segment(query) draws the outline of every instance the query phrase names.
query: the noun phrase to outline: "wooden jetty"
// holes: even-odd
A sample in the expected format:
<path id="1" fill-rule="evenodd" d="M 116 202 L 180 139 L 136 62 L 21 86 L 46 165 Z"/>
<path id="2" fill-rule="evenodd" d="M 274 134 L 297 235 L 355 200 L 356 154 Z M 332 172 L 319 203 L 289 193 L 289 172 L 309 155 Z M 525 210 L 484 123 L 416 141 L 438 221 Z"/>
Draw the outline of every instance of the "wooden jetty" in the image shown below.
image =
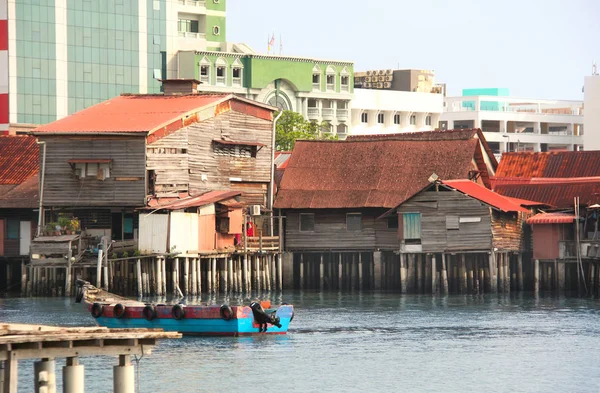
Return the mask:
<path id="1" fill-rule="evenodd" d="M 134 367 L 131 363 L 131 356 L 149 355 L 159 339 L 167 339 L 180 338 L 182 334 L 152 329 L 110 329 L 99 327 L 59 327 L 40 325 L 12 324 L 0 324 L 0 360 L 4 365 L 0 378 L 0 393 L 17 393 L 19 360 L 38 359 L 34 364 L 34 376 L 35 382 L 34 393 L 56 393 L 55 358 L 67 358 L 62 374 L 64 393 L 84 393 L 84 365 L 80 363 L 80 358 L 95 356 L 118 356 L 118 364 L 113 367 L 114 392 L 123 393 L 135 393 Z"/>

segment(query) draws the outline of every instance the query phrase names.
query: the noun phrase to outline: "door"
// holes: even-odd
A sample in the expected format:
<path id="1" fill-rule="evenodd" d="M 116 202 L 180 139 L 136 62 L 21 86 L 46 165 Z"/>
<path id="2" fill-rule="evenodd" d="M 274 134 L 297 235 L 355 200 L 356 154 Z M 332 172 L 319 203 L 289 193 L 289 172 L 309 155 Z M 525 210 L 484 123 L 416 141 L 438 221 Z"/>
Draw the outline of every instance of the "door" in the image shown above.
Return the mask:
<path id="1" fill-rule="evenodd" d="M 29 255 L 31 240 L 31 221 L 20 221 L 20 255 Z"/>

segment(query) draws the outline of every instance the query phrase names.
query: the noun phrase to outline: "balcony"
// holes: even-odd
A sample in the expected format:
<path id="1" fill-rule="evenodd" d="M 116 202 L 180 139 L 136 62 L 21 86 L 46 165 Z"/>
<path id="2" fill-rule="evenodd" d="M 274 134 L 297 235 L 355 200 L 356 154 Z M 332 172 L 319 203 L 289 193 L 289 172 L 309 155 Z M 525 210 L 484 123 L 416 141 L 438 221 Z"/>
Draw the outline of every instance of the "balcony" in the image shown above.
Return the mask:
<path id="1" fill-rule="evenodd" d="M 218 85 L 222 85 L 222 86 L 226 85 L 226 77 L 224 76 L 217 76 L 216 79 L 216 84 Z"/>
<path id="2" fill-rule="evenodd" d="M 206 84 L 210 84 L 210 76 L 208 75 L 201 75 L 200 78 L 201 83 Z"/>
<path id="3" fill-rule="evenodd" d="M 347 85 L 342 84 L 340 88 L 341 90 L 341 92 L 348 92 L 350 91 L 349 86 L 350 85 L 345 84 Z"/>
<path id="4" fill-rule="evenodd" d="M 205 38 L 205 35 L 201 33 L 195 32 L 193 32 L 179 31 L 178 34 L 180 38 L 190 38 L 192 39 Z"/>
<path id="5" fill-rule="evenodd" d="M 312 84 L 313 88 L 312 90 L 315 91 L 321 91 L 321 87 L 320 83 L 314 83 Z"/>
<path id="6" fill-rule="evenodd" d="M 584 240 L 586 239 L 580 241 L 579 245 L 581 258 L 585 258 L 600 259 L 600 240 Z M 559 241 L 559 257 L 562 259 L 577 258 L 577 247 L 576 242 L 572 241 Z"/>
<path id="7" fill-rule="evenodd" d="M 242 87 L 242 79 L 240 78 L 233 78 L 232 81 L 232 86 L 235 87 Z"/>
<path id="8" fill-rule="evenodd" d="M 326 86 L 326 90 L 329 92 L 335 92 L 335 84 L 331 84 L 329 82 Z"/>
<path id="9" fill-rule="evenodd" d="M 336 111 L 332 108 L 323 108 L 322 111 L 322 116 L 323 120 L 330 121 L 332 121 L 334 118 L 334 113 Z"/>
<path id="10" fill-rule="evenodd" d="M 206 6 L 205 2 L 206 4 L 205 0 L 178 0 L 179 5 L 188 6 L 200 7 L 204 7 Z"/>
<path id="11" fill-rule="evenodd" d="M 348 119 L 348 109 L 337 109 L 337 119 L 340 121 L 347 121 Z"/>
<path id="12" fill-rule="evenodd" d="M 319 108 L 312 107 L 308 107 L 307 112 L 307 116 L 309 120 L 318 120 L 320 116 L 320 112 Z"/>

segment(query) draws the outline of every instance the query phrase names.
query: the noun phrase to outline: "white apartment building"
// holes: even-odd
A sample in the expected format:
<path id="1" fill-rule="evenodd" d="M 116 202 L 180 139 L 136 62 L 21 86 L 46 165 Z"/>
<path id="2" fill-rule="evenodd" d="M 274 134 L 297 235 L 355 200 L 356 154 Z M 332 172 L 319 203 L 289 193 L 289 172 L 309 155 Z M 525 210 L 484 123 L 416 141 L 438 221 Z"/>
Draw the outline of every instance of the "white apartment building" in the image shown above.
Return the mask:
<path id="1" fill-rule="evenodd" d="M 594 71 L 592 76 L 585 77 L 584 88 L 584 103 L 585 107 L 584 126 L 585 131 L 584 138 L 584 150 L 600 150 L 600 77 L 597 73 L 596 67 L 594 65 Z"/>
<path id="2" fill-rule="evenodd" d="M 354 89 L 354 98 L 351 102 L 351 114 L 350 135 L 384 134 L 419 131 L 431 131 L 437 128 L 443 109 L 443 94 L 386 90 Z"/>
<path id="3" fill-rule="evenodd" d="M 521 151 L 532 151 L 581 150 L 583 146 L 583 101 L 564 101 L 520 98 L 503 96 L 479 96 L 447 97 L 444 101 L 444 109 L 440 123 L 441 129 L 481 128 L 495 154 L 500 155 L 504 152 Z"/>

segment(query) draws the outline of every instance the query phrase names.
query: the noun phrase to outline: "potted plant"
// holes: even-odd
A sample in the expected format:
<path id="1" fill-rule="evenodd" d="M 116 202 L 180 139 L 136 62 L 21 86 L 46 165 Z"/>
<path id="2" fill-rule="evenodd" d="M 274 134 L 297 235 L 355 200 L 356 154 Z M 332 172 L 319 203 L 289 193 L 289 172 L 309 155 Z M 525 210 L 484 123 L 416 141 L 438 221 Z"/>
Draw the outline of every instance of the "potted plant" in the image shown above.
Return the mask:
<path id="1" fill-rule="evenodd" d="M 71 221 L 68 217 L 60 216 L 58 220 L 58 224 L 60 227 L 60 229 L 64 235 L 67 231 Z"/>
<path id="2" fill-rule="evenodd" d="M 47 223 L 45 227 L 45 235 L 48 236 L 53 236 L 55 231 L 56 231 L 56 227 L 57 223 L 53 222 L 49 222 L 51 223 Z"/>
<path id="3" fill-rule="evenodd" d="M 80 222 L 78 218 L 74 217 L 70 220 L 69 225 L 69 229 L 74 233 L 80 233 Z"/>

